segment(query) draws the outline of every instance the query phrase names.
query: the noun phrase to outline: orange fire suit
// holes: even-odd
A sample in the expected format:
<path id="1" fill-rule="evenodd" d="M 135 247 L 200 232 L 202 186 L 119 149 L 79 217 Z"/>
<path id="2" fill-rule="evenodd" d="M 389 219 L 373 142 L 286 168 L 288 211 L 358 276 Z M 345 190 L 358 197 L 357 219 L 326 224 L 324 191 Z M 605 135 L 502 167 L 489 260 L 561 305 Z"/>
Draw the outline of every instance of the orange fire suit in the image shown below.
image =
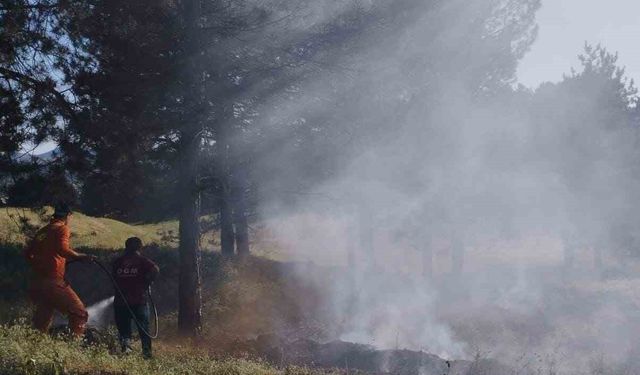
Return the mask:
<path id="1" fill-rule="evenodd" d="M 25 256 L 32 269 L 33 273 L 29 290 L 29 295 L 36 307 L 33 319 L 33 326 L 40 331 L 47 332 L 51 324 L 55 310 L 67 315 L 70 328 L 74 335 L 79 336 L 83 335 L 88 318 L 88 314 L 83 303 L 64 278 L 67 259 L 76 259 L 79 255 L 69 247 L 70 230 L 64 219 L 53 219 L 48 225 L 39 230 L 34 239 L 25 251 Z"/>

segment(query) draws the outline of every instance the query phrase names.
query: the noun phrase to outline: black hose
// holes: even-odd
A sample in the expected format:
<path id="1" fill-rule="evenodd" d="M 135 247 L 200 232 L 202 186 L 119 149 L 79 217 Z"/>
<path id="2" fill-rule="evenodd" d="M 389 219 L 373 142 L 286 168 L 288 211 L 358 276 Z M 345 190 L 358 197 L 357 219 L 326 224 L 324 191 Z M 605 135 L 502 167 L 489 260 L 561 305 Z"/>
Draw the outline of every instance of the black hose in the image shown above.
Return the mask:
<path id="1" fill-rule="evenodd" d="M 101 263 L 97 260 L 93 259 L 92 261 L 97 265 L 107 274 L 111 281 L 115 289 L 118 293 L 122 300 L 125 304 L 132 318 L 135 322 L 137 326 L 142 332 L 148 336 L 153 339 L 157 338 L 159 334 L 158 313 L 157 308 L 153 299 L 150 290 L 150 286 L 147 290 L 149 301 L 154 314 L 155 328 L 153 335 L 148 332 L 137 319 L 132 309 L 128 303 L 122 291 L 119 287 L 115 279 L 110 271 Z"/>

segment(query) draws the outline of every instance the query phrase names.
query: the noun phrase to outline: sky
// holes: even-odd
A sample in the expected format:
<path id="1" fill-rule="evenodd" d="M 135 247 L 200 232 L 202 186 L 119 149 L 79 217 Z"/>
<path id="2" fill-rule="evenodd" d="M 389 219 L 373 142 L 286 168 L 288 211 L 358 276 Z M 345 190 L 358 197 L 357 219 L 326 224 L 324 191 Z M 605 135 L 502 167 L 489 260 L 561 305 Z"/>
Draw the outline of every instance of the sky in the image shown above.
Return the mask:
<path id="1" fill-rule="evenodd" d="M 579 67 L 578 55 L 581 51 L 585 42 L 596 44 L 600 43 L 612 52 L 619 52 L 619 64 L 626 67 L 627 75 L 636 81 L 640 82 L 640 0 L 542 0 L 542 6 L 537 15 L 539 30 L 538 38 L 531 50 L 522 61 L 518 70 L 518 80 L 526 86 L 535 87 L 546 81 L 559 81 L 564 73 L 569 73 L 572 67 Z"/>

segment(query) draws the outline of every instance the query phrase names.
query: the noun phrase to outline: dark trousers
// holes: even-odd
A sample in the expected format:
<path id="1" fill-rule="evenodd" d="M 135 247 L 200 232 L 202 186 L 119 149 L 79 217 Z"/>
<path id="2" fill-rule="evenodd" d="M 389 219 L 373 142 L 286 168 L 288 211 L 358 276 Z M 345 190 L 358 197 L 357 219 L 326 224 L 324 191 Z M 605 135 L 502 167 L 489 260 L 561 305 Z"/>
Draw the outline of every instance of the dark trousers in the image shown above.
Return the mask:
<path id="1" fill-rule="evenodd" d="M 132 319 L 130 311 L 124 303 L 117 301 L 114 304 L 116 326 L 119 333 L 120 342 L 122 346 L 123 351 L 130 350 L 130 346 L 132 333 Z M 149 331 L 150 310 L 148 304 L 144 304 L 140 305 L 130 305 L 131 309 L 140 325 L 137 328 L 141 341 L 143 354 L 146 357 L 150 357 L 152 353 L 152 348 L 151 339 L 143 330 Z"/>

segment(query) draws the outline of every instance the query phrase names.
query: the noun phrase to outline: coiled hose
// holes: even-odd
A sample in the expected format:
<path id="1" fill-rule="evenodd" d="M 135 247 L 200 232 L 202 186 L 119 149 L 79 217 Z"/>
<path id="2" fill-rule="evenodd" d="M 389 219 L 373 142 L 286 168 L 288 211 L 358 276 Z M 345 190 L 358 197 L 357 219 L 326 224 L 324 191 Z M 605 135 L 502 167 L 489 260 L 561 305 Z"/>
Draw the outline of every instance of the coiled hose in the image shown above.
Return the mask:
<path id="1" fill-rule="evenodd" d="M 156 339 L 159 334 L 158 313 L 157 308 L 153 299 L 150 290 L 150 286 L 147 290 L 150 305 L 152 309 L 154 317 L 154 334 L 150 334 L 142 325 L 138 320 L 135 315 L 132 309 L 128 303 L 122 291 L 119 287 L 115 279 L 110 271 L 101 263 L 97 260 L 93 259 L 92 262 L 96 264 L 106 274 L 107 274 L 113 285 L 115 289 L 125 304 L 132 318 L 136 324 L 138 328 L 145 334 L 151 338 Z"/>

